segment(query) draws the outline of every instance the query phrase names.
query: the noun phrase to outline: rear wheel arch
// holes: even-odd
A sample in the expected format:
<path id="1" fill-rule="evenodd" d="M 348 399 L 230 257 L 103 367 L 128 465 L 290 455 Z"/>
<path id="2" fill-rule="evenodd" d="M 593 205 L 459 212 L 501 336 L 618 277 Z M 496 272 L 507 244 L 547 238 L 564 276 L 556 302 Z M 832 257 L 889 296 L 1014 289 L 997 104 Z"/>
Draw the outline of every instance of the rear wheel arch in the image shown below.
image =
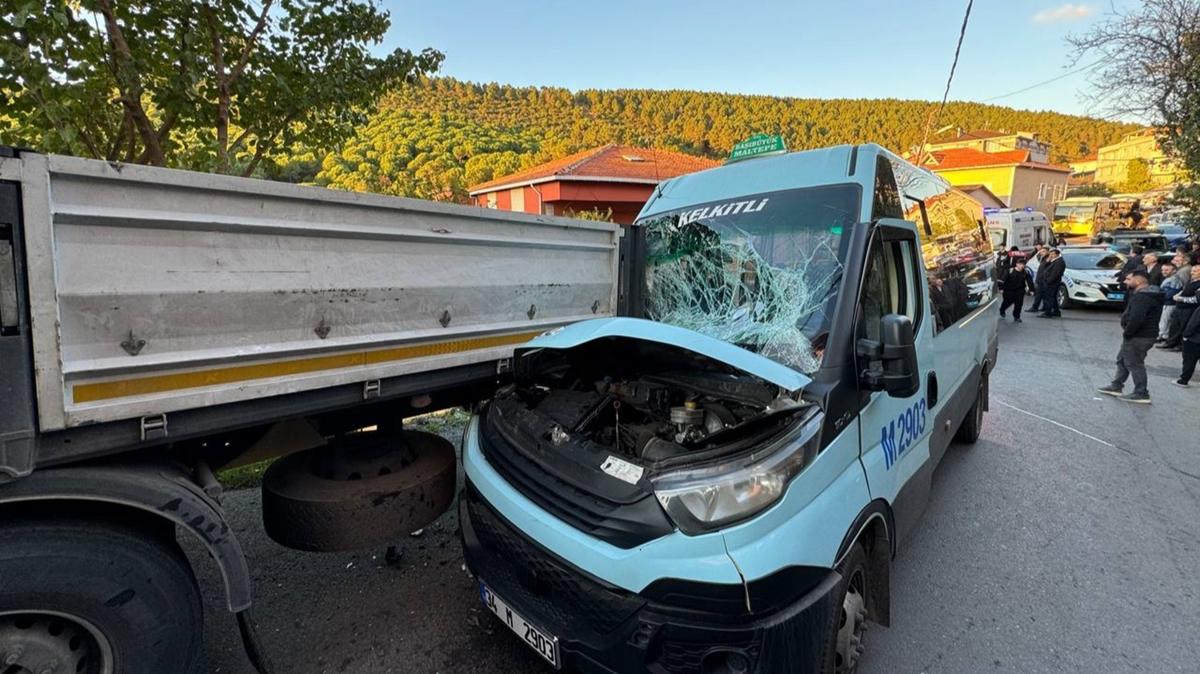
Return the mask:
<path id="1" fill-rule="evenodd" d="M 242 549 L 219 504 L 205 494 L 185 469 L 173 464 L 112 464 L 107 465 L 74 466 L 36 471 L 30 476 L 0 486 L 0 520 L 8 519 L 10 513 L 46 521 L 85 518 L 136 529 L 154 541 L 175 543 L 172 537 L 175 529 L 186 531 L 202 543 L 221 572 L 228 609 L 237 614 L 249 608 L 252 601 L 250 574 Z"/>

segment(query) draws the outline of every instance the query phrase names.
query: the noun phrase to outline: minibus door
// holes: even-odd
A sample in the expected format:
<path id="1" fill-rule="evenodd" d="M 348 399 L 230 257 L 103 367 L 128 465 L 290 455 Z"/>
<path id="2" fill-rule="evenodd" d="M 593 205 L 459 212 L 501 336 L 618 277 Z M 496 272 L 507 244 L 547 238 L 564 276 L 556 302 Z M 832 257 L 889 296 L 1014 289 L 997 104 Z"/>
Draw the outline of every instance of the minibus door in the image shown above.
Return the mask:
<path id="1" fill-rule="evenodd" d="M 908 222 L 898 220 L 896 225 L 879 225 L 871 243 L 859 297 L 856 342 L 882 340 L 882 317 L 890 313 L 905 316 L 912 321 L 917 358 L 918 383 L 911 395 L 901 396 L 881 390 L 874 390 L 860 377 L 861 460 L 866 473 L 872 498 L 883 498 L 894 505 L 898 527 L 903 534 L 923 509 L 928 493 L 929 440 L 934 418 L 929 409 L 928 389 L 933 365 L 933 321 L 928 302 L 928 292 L 915 233 Z M 860 355 L 857 366 L 860 372 L 879 365 Z"/>

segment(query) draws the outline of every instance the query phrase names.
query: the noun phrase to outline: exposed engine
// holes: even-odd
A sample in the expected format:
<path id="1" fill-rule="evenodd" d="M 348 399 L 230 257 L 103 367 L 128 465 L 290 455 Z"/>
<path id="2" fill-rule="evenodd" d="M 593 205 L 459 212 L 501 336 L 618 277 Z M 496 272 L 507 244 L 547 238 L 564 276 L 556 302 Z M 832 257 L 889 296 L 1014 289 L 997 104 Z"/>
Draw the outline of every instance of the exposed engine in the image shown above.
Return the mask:
<path id="1" fill-rule="evenodd" d="M 658 346 L 654 354 L 646 354 L 644 344 L 636 355 L 618 349 L 592 358 L 577 353 L 548 355 L 549 362 L 537 362 L 511 391 L 499 395 L 519 398 L 525 408 L 546 421 L 546 439 L 555 447 L 585 440 L 605 447 L 611 452 L 655 463 L 722 445 L 737 444 L 760 436 L 764 420 L 777 416 L 773 413 L 799 407 L 801 403 L 761 380 L 742 373 L 689 363 L 696 366 L 682 369 L 678 350 Z M 630 370 L 645 372 L 634 376 Z M 610 375 L 597 370 L 612 370 Z"/>

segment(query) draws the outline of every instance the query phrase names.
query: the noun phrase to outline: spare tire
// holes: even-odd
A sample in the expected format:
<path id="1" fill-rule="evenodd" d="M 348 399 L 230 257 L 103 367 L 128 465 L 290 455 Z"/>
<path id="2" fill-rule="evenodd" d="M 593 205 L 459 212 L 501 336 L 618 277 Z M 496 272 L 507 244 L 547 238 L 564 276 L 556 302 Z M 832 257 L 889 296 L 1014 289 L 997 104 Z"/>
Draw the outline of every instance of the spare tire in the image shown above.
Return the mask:
<path id="1" fill-rule="evenodd" d="M 267 468 L 262 485 L 262 509 L 265 531 L 275 542 L 290 548 L 306 551 L 338 551 L 373 547 L 394 543 L 396 539 L 432 522 L 449 508 L 454 498 L 456 479 L 456 458 L 453 444 L 436 434 L 407 430 L 399 433 L 363 432 L 337 438 L 327 446 L 286 456 Z"/>

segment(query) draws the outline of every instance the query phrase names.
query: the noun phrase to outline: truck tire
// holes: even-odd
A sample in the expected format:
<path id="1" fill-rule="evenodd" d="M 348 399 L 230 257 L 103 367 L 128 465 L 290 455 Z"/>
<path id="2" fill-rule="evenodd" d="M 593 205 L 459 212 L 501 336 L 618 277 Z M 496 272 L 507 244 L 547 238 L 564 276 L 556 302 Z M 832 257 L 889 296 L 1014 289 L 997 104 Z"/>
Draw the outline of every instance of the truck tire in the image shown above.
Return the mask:
<path id="1" fill-rule="evenodd" d="M 982 374 L 977 393 L 976 399 L 961 423 L 954 438 L 956 442 L 967 444 L 974 444 L 980 436 L 982 427 L 984 410 L 984 401 L 986 396 L 988 383 L 987 374 Z"/>
<path id="2" fill-rule="evenodd" d="M 163 672 L 196 672 L 203 633 L 203 617 L 200 595 L 190 565 L 174 541 L 160 541 L 157 533 L 87 517 L 6 517 L 0 528 L 0 647 L 0 662 L 8 666 L 4 671 L 64 674 L 157 674 Z"/>
<path id="3" fill-rule="evenodd" d="M 820 671 L 824 674 L 855 674 L 865 649 L 864 638 L 868 620 L 867 599 L 870 593 L 869 567 L 865 550 L 860 542 L 855 542 L 837 568 L 842 577 L 836 594 L 837 602 L 834 606 L 829 634 Z"/>
<path id="4" fill-rule="evenodd" d="M 406 430 L 397 435 L 378 431 L 348 435 L 336 441 L 333 447 L 297 452 L 277 461 L 266 470 L 262 485 L 262 512 L 265 530 L 274 541 L 293 549 L 315 552 L 360 549 L 389 544 L 437 519 L 454 501 L 457 463 L 453 444 L 436 434 Z M 335 453 L 337 468 L 328 469 L 329 452 Z"/>

